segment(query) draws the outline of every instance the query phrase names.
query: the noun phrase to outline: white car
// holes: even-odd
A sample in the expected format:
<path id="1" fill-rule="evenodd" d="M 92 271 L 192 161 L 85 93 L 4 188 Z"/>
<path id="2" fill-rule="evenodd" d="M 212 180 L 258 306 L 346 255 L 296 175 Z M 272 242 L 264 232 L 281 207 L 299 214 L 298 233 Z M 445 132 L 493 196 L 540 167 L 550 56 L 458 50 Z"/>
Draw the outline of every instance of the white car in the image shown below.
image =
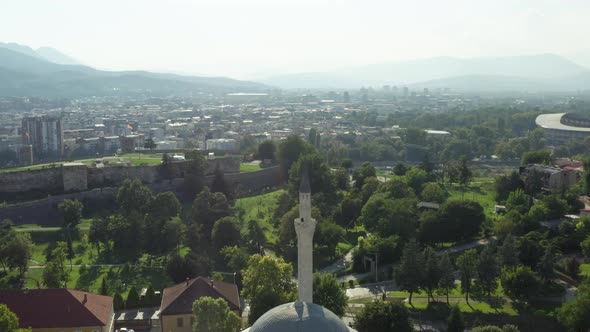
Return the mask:
<path id="1" fill-rule="evenodd" d="M 115 331 L 117 332 L 136 332 L 133 329 L 121 328 L 117 330 Z"/>

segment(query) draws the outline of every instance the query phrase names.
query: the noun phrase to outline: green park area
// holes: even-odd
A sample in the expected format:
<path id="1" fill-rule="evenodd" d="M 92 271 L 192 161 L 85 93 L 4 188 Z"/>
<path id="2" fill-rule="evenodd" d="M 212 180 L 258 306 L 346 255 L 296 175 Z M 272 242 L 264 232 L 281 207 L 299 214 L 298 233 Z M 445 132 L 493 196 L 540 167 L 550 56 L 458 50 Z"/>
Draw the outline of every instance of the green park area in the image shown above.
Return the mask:
<path id="1" fill-rule="evenodd" d="M 243 233 L 245 231 L 249 220 L 256 220 L 259 225 L 262 229 L 269 244 L 276 244 L 278 237 L 278 230 L 277 228 L 278 220 L 273 220 L 275 210 L 278 203 L 279 196 L 286 192 L 283 189 L 255 196 L 243 198 L 236 200 L 235 207 L 240 220 Z"/>

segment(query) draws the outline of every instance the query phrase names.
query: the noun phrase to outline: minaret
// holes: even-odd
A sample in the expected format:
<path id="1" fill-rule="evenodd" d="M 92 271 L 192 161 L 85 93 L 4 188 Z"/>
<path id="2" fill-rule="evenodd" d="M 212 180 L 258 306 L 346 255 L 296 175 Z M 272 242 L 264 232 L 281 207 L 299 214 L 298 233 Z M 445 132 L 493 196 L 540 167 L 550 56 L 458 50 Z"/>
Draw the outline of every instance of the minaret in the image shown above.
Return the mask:
<path id="1" fill-rule="evenodd" d="M 307 303 L 313 303 L 313 239 L 316 222 L 311 216 L 311 191 L 307 169 L 304 169 L 299 190 L 299 209 L 300 217 L 296 219 L 294 223 L 297 236 L 298 256 L 298 300 Z"/>

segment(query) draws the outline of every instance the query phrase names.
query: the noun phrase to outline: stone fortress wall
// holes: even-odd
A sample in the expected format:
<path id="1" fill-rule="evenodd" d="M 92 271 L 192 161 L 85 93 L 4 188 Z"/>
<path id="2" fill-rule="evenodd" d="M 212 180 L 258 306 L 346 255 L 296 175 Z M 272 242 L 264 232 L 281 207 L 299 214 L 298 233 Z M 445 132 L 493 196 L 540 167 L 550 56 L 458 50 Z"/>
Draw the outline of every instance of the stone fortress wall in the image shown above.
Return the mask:
<path id="1" fill-rule="evenodd" d="M 137 178 L 147 185 L 162 180 L 161 167 L 153 166 L 138 166 L 93 168 L 77 163 L 67 163 L 59 167 L 27 171 L 0 173 L 0 194 L 15 193 L 24 193 L 32 191 L 45 192 L 53 194 L 58 194 L 119 185 L 127 178 Z M 239 173 L 240 165 L 240 159 L 228 157 L 207 160 L 208 166 L 205 175 L 211 175 L 217 167 L 226 174 Z M 184 173 L 191 161 L 172 163 L 170 178 L 179 178 L 184 177 Z"/>
<path id="2" fill-rule="evenodd" d="M 47 226 L 60 226 L 61 216 L 57 207 L 64 199 L 77 199 L 83 203 L 87 214 L 115 208 L 116 204 L 117 185 L 123 182 L 127 178 L 139 178 L 155 192 L 173 191 L 182 199 L 184 192 L 184 180 L 181 176 L 163 180 L 158 173 L 158 167 L 149 166 L 109 168 L 104 168 L 102 172 L 96 172 L 97 169 L 69 165 L 66 167 L 43 170 L 33 178 L 40 178 L 42 174 L 46 175 L 51 174 L 53 179 L 44 181 L 50 183 L 53 189 L 67 185 L 72 189 L 77 188 L 85 179 L 90 190 L 80 190 L 76 192 L 64 193 L 37 200 L 0 207 L 0 220 L 11 219 L 16 225 L 31 224 L 37 224 Z M 248 196 L 269 188 L 280 186 L 284 183 L 279 167 L 271 167 L 254 172 L 244 173 L 239 173 L 239 160 L 224 162 L 224 159 L 209 160 L 209 167 L 208 174 L 212 173 L 219 163 L 221 169 L 225 171 L 225 179 L 228 184 L 233 187 L 239 196 Z M 205 179 L 205 184 L 210 187 L 215 176 L 209 174 Z M 109 185 L 102 187 L 94 187 L 100 184 L 115 183 L 116 185 Z M 19 178 L 27 180 L 32 179 L 31 175 Z M 181 170 L 177 170 L 175 176 L 183 175 Z"/>

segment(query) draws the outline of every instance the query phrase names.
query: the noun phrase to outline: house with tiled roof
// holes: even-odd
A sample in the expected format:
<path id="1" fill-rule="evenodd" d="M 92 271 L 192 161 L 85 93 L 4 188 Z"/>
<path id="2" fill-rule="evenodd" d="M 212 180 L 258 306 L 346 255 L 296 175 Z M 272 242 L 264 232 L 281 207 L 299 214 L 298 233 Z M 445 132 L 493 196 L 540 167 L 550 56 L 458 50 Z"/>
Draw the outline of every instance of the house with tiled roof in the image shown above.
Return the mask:
<path id="1" fill-rule="evenodd" d="M 98 295 L 82 291 L 66 289 L 34 289 L 32 290 L 0 290 L 0 303 L 7 305 L 9 309 L 19 317 L 19 328 L 31 328 L 33 332 L 114 332 L 114 316 L 113 297 Z"/>
<path id="2" fill-rule="evenodd" d="M 232 311 L 241 316 L 241 308 L 238 287 L 234 284 L 221 281 L 212 280 L 202 277 L 192 279 L 188 279 L 184 282 L 168 288 L 164 289 L 160 309 L 160 317 L 162 332 L 192 332 L 192 327 L 194 320 L 192 308 L 194 301 L 202 297 L 221 298 L 225 300 Z"/>

